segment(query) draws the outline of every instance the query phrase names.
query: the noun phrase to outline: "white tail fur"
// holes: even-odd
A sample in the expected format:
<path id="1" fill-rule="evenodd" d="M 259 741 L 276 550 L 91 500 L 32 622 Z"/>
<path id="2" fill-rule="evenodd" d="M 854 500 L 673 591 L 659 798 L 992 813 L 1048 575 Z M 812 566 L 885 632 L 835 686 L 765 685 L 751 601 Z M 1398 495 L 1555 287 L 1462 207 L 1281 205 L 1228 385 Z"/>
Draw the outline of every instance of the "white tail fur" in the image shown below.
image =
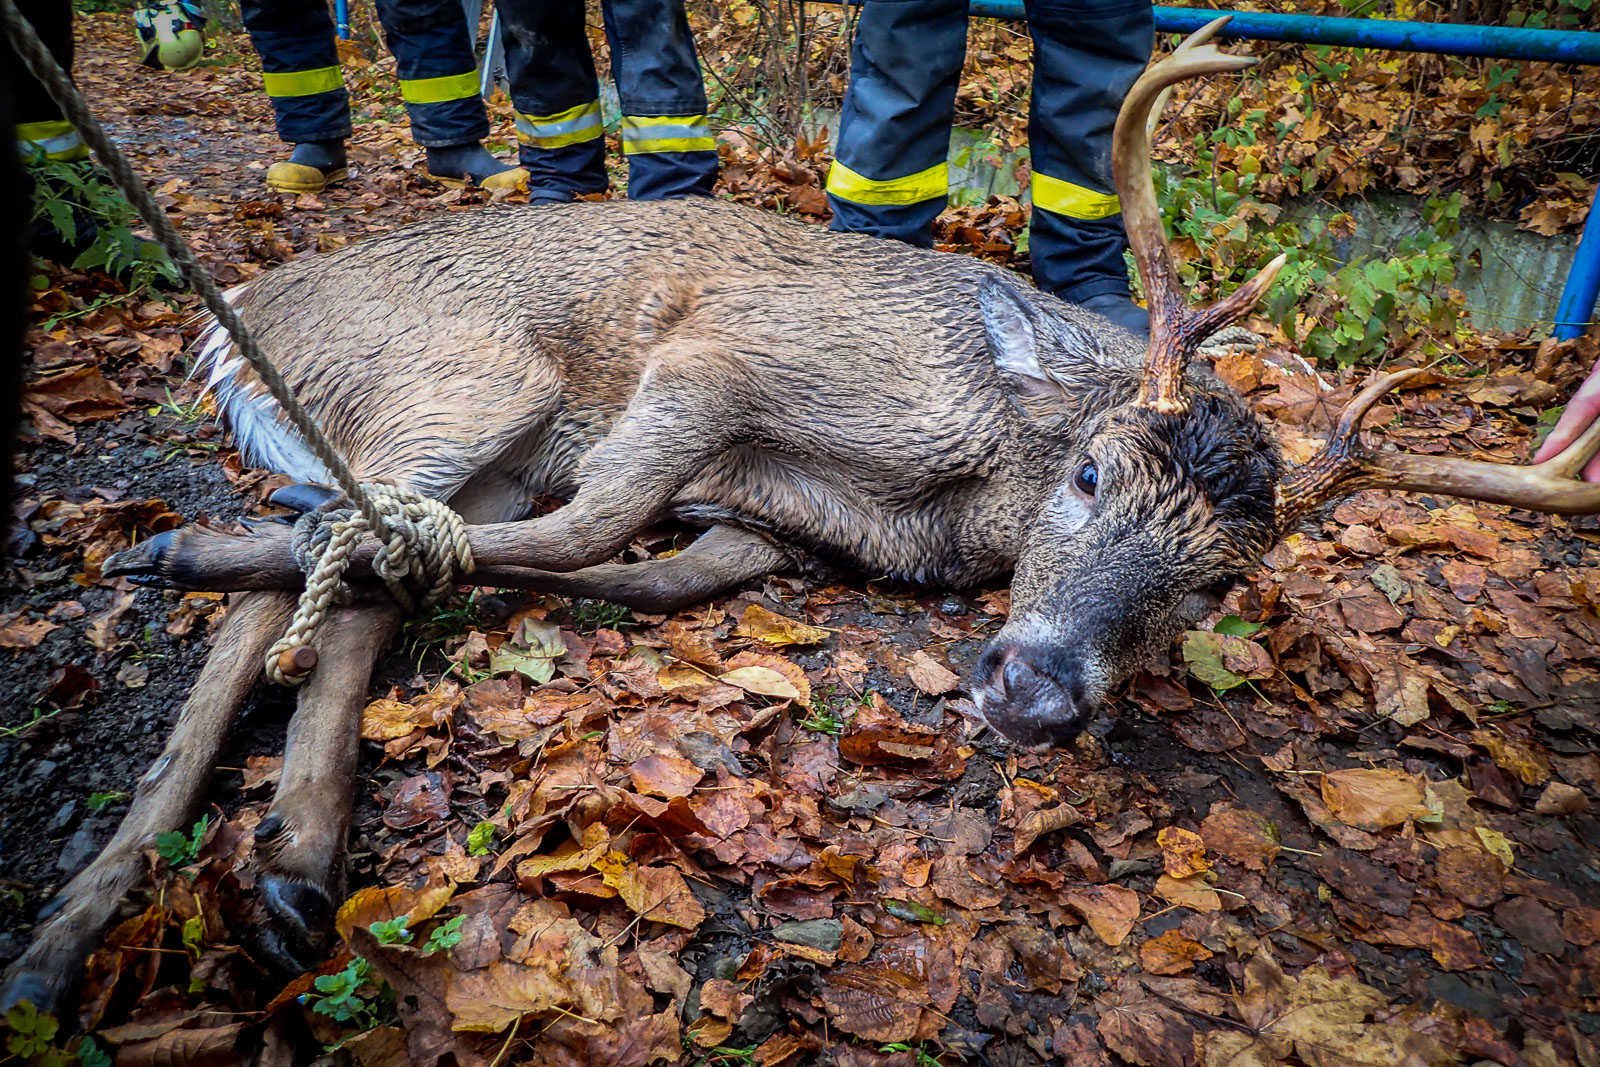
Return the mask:
<path id="1" fill-rule="evenodd" d="M 232 432 L 246 465 L 266 468 L 301 482 L 332 484 L 332 476 L 289 423 L 275 400 L 266 392 L 253 371 L 237 351 L 230 334 L 213 318 L 207 316 L 207 323 L 195 343 L 195 374 L 206 374 L 206 389 L 214 398 L 224 423 Z M 230 304 L 236 303 L 248 287 L 240 285 L 223 294 Z"/>

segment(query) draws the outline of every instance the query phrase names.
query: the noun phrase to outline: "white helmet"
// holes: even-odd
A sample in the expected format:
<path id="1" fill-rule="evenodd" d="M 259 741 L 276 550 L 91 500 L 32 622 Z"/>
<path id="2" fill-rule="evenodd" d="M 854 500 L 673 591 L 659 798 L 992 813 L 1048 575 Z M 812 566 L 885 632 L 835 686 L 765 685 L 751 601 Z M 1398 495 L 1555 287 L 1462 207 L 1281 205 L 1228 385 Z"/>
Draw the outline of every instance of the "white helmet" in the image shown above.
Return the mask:
<path id="1" fill-rule="evenodd" d="M 199 10 L 177 0 L 164 0 L 134 12 L 134 21 L 141 48 L 141 61 L 144 65 L 167 70 L 187 69 L 199 61 L 204 51 L 204 37 L 201 31 L 205 21 Z"/>

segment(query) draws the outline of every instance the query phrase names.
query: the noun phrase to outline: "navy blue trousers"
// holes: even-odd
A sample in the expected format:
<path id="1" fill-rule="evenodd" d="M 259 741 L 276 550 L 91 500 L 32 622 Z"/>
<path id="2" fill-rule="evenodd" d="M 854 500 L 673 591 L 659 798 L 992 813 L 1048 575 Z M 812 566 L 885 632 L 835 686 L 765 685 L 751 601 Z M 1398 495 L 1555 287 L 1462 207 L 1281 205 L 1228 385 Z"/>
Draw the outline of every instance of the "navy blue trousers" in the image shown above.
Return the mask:
<path id="1" fill-rule="evenodd" d="M 1149 61 L 1154 39 L 1152 0 L 1028 0 L 1028 26 L 1035 50 L 1029 132 L 1033 177 L 1030 252 L 1036 284 L 1071 301 L 1128 290 L 1123 226 L 1113 189 L 1110 160 L 1112 131 L 1123 98 Z M 835 215 L 832 228 L 893 238 L 926 247 L 931 244 L 931 224 L 948 201 L 947 159 L 955 96 L 965 55 L 967 0 L 865 0 L 856 32 L 849 85 L 828 189 Z"/>
<path id="2" fill-rule="evenodd" d="M 468 26 L 459 0 L 376 0 L 387 44 L 395 58 L 415 141 L 429 147 L 464 144 L 482 140 L 490 130 L 480 95 L 474 44 L 475 28 Z M 279 138 L 291 143 L 346 138 L 351 132 L 348 94 L 342 83 L 333 25 L 326 0 L 241 0 L 243 19 L 263 65 L 265 87 L 273 102 Z"/>
<path id="3" fill-rule="evenodd" d="M 707 103 L 694 44 L 682 0 L 603 0 L 602 9 L 622 114 L 622 146 L 628 165 L 628 195 L 635 200 L 710 194 L 717 175 L 718 154 L 706 117 Z M 516 110 L 521 163 L 530 173 L 531 187 L 563 194 L 597 192 L 607 187 L 604 134 L 596 70 L 586 34 L 583 0 L 499 0 L 511 94 Z"/>

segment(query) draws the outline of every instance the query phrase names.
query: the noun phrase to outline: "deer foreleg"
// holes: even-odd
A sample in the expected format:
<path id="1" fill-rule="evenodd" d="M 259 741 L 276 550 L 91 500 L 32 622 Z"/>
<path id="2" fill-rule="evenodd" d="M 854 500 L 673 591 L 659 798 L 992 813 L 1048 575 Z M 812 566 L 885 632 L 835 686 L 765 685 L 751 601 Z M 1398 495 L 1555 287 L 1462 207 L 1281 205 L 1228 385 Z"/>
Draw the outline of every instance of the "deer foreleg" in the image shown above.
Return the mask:
<path id="1" fill-rule="evenodd" d="M 642 612 L 665 613 L 704 600 L 721 591 L 776 571 L 793 567 L 794 555 L 759 534 L 733 526 L 716 526 L 675 556 L 633 564 L 602 564 L 564 573 L 512 567 L 495 568 L 493 584 L 569 596 L 608 600 Z"/>
<path id="2" fill-rule="evenodd" d="M 319 656 L 318 666 L 300 690 L 298 706 L 289 728 L 280 783 L 271 806 L 255 830 L 256 881 L 265 918 L 259 937 L 261 950 L 286 969 L 303 970 L 318 960 L 337 905 L 344 897 L 344 855 L 353 809 L 352 787 L 358 758 L 360 714 L 366 703 L 371 672 L 402 621 L 399 607 L 386 603 L 332 610 L 314 640 Z"/>
<path id="3" fill-rule="evenodd" d="M 123 895 L 138 881 L 144 869 L 141 853 L 159 833 L 187 826 L 209 780 L 232 723 L 261 671 L 266 651 L 282 633 L 296 601 L 290 593 L 247 593 L 232 599 L 214 646 L 201 670 L 163 752 L 139 780 L 130 809 L 113 838 L 95 860 L 67 884 L 47 906 L 48 916 L 27 951 L 9 967 L 0 995 L 0 1009 L 28 999 L 41 1010 L 54 1010 L 82 972 L 83 964 L 117 910 Z"/>

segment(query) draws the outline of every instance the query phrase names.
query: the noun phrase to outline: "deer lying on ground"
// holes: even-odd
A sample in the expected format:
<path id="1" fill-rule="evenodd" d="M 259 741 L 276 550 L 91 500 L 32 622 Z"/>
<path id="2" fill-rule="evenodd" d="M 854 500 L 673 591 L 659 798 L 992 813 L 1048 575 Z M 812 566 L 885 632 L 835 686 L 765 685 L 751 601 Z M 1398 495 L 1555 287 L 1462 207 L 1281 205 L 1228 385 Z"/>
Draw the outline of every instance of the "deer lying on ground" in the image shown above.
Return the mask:
<path id="1" fill-rule="evenodd" d="M 236 294 L 237 305 L 267 351 L 362 479 L 404 484 L 448 503 L 469 521 L 476 583 L 601 598 L 660 613 L 816 556 L 869 573 L 949 588 L 1013 578 L 1011 615 L 967 680 L 980 712 L 997 731 L 1025 746 L 1053 745 L 1074 734 L 1114 684 L 1215 607 L 1218 596 L 1311 507 L 1359 486 L 1422 490 L 1564 513 L 1600 512 L 1600 489 L 1574 477 L 1600 445 L 1600 425 L 1558 459 L 1529 468 L 1361 451 L 1358 430 L 1365 412 L 1407 373 L 1385 375 L 1352 402 L 1328 446 L 1310 465 L 1287 469 L 1269 431 L 1239 396 L 1187 359 L 1202 339 L 1246 312 L 1270 283 L 1280 260 L 1217 305 L 1188 310 L 1170 259 L 1151 183 L 1147 118 L 1162 91 L 1183 78 L 1240 70 L 1251 63 L 1202 44 L 1223 19 L 1140 79 L 1117 122 L 1114 162 L 1127 228 L 1152 307 L 1152 339 L 1146 343 L 983 262 L 815 228 L 721 201 L 613 202 L 454 214 L 270 273 Z M 62 893 L 55 916 L 11 973 L 6 998 L 53 1002 L 138 872 L 137 847 L 190 817 L 225 734 L 302 584 L 285 526 L 265 524 L 240 537 L 198 527 L 159 536 L 112 559 L 104 571 L 183 588 L 238 591 L 167 751 L 144 778 L 126 823 L 103 855 Z M 399 625 L 399 608 L 377 594 L 339 611 L 317 639 L 320 660 L 291 723 L 280 787 L 257 831 L 256 880 L 268 917 L 262 945 L 291 967 L 314 959 L 341 892 L 359 716 L 372 666 Z M 329 479 L 219 335 L 202 352 L 222 408 L 247 459 L 312 484 Z M 709 530 L 672 559 L 626 565 L 607 563 L 645 527 L 668 515 Z M 543 494 L 571 498 L 554 513 L 527 519 L 529 501 Z"/>

